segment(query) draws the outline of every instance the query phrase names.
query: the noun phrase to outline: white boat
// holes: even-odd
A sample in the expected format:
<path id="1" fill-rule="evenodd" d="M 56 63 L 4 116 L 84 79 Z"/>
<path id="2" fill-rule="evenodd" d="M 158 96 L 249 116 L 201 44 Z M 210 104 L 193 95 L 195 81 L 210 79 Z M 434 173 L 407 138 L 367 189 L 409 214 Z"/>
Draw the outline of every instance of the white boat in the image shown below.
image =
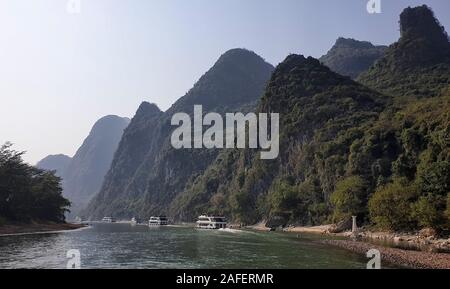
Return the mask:
<path id="1" fill-rule="evenodd" d="M 163 216 L 160 216 L 156 217 L 152 216 L 149 220 L 148 225 L 151 226 L 161 226 L 168 225 L 168 221 L 167 217 Z"/>
<path id="2" fill-rule="evenodd" d="M 115 218 L 111 217 L 104 217 L 102 220 L 102 222 L 109 223 L 114 223 L 116 222 Z"/>
<path id="3" fill-rule="evenodd" d="M 133 217 L 130 222 L 131 225 L 134 226 L 138 223 L 135 217 Z"/>
<path id="4" fill-rule="evenodd" d="M 226 228 L 227 224 L 226 219 L 225 217 L 212 216 L 202 215 L 200 217 L 199 215 L 197 222 L 196 221 L 197 227 L 197 228 L 204 229 L 222 229 Z"/>

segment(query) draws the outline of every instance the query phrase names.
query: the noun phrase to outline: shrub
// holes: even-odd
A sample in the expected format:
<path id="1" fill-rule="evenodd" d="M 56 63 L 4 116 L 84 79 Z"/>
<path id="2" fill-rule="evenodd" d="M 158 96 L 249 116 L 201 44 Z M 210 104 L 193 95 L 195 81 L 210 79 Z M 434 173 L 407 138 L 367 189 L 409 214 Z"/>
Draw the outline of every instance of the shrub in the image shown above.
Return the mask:
<path id="1" fill-rule="evenodd" d="M 412 205 L 412 216 L 417 222 L 420 227 L 429 227 L 437 229 L 440 229 L 444 223 L 444 219 L 443 210 L 439 210 L 441 206 L 446 204 L 443 199 L 436 196 L 429 195 L 420 197 L 417 202 Z"/>
<path id="2" fill-rule="evenodd" d="M 409 229 L 414 227 L 414 221 L 412 217 L 412 212 L 411 205 L 417 195 L 415 186 L 408 184 L 406 180 L 400 179 L 383 187 L 374 193 L 370 199 L 368 207 L 371 221 L 380 229 L 395 230 L 402 230 Z"/>

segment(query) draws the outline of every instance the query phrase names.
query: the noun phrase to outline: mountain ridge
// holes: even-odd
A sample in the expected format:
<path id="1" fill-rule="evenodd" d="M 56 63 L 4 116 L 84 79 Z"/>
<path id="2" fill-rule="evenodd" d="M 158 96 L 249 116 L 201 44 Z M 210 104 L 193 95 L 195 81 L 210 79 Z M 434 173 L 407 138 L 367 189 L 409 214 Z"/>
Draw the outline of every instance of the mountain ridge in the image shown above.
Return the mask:
<path id="1" fill-rule="evenodd" d="M 207 212 L 231 215 L 234 221 L 244 223 L 252 223 L 269 218 L 272 213 L 260 213 L 270 209 L 269 193 L 274 183 L 281 179 L 303 146 L 321 137 L 331 141 L 339 131 L 349 127 L 347 114 L 353 111 L 352 122 L 357 123 L 375 119 L 382 110 L 385 97 L 353 81 L 330 70 L 316 59 L 299 55 L 289 55 L 274 71 L 257 110 L 259 112 L 280 112 L 280 157 L 273 161 L 263 161 L 258 158 L 257 150 L 229 150 L 221 152 L 213 164 L 201 175 L 190 183 L 188 189 L 176 199 L 170 213 L 185 221 L 203 212 Z M 332 191 L 324 189 L 314 197 L 323 199 Z M 335 123 L 327 130 L 321 130 L 322 126 L 331 120 Z M 305 168 L 315 167 L 310 163 L 303 163 Z"/>
<path id="2" fill-rule="evenodd" d="M 118 158 L 114 161 L 111 169 L 100 192 L 84 212 L 84 216 L 96 219 L 109 215 L 132 217 L 132 211 L 140 217 L 148 217 L 152 214 L 164 214 L 168 205 L 174 197 L 182 191 L 187 180 L 202 171 L 215 157 L 217 150 L 174 150 L 170 143 L 170 133 L 174 128 L 169 124 L 173 113 L 184 112 L 192 116 L 194 105 L 202 105 L 204 113 L 212 111 L 220 113 L 235 111 L 249 111 L 253 109 L 265 86 L 266 82 L 274 68 L 254 52 L 244 49 L 231 49 L 220 56 L 216 62 L 194 85 L 186 94 L 179 99 L 165 112 L 153 120 L 153 123 L 142 126 L 142 131 L 150 135 L 151 142 L 146 148 L 138 152 L 139 160 L 129 169 L 134 173 L 124 176 L 120 175 L 120 166 L 115 164 L 125 161 Z M 119 148 L 130 145 L 124 138 Z M 128 130 L 132 130 L 134 126 L 129 126 Z"/>

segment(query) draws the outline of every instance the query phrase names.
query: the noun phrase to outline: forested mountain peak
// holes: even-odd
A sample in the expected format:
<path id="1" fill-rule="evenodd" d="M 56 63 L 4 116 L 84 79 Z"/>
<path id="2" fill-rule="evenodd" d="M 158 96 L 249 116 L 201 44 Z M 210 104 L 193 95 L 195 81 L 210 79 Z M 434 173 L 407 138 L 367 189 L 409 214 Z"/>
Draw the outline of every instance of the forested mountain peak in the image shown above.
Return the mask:
<path id="1" fill-rule="evenodd" d="M 144 101 L 144 102 L 141 103 L 136 112 L 136 116 L 145 115 L 152 115 L 159 114 L 161 111 L 156 104 Z"/>
<path id="2" fill-rule="evenodd" d="M 371 66 L 383 55 L 387 47 L 385 46 L 376 46 L 369 42 L 365 41 L 360 41 L 353 39 L 340 37 L 329 51 L 325 55 L 320 58 L 320 61 L 336 72 L 343 75 L 348 76 L 354 79 L 360 74 L 365 71 Z"/>
<path id="3" fill-rule="evenodd" d="M 409 7 L 407 8 L 400 14 L 400 33 L 401 37 L 399 42 L 416 41 L 414 42 L 427 41 L 427 44 L 433 45 L 434 50 L 439 48 L 440 52 L 448 54 L 450 47 L 449 39 L 445 29 L 435 17 L 433 11 L 428 6 L 425 5 L 413 8 Z"/>
<path id="4" fill-rule="evenodd" d="M 365 49 L 377 47 L 368 41 L 361 41 L 350 38 L 339 37 L 333 47 L 334 48 L 342 48 L 346 47 L 351 48 L 365 48 Z"/>
<path id="5" fill-rule="evenodd" d="M 169 109 L 169 113 L 181 111 L 192 110 L 193 104 L 202 105 L 207 109 L 212 108 L 227 107 L 230 109 L 239 107 L 243 104 L 257 100 L 260 95 L 254 93 L 259 92 L 264 88 L 265 83 L 270 76 L 274 68 L 271 64 L 267 63 L 264 59 L 255 53 L 245 49 L 237 48 L 229 50 L 220 56 L 213 66 L 197 81 L 190 91 L 186 95 L 182 97 Z"/>
<path id="6" fill-rule="evenodd" d="M 418 7 L 410 8 L 406 8 L 402 13 L 400 17 L 400 37 L 398 41 L 390 46 L 383 57 L 378 61 L 367 71 L 359 76 L 358 80 L 371 87 L 397 97 L 419 98 L 436 96 L 441 94 L 443 89 L 447 87 L 450 83 L 450 45 L 449 40 L 444 28 L 439 23 L 431 9 L 424 5 Z"/>

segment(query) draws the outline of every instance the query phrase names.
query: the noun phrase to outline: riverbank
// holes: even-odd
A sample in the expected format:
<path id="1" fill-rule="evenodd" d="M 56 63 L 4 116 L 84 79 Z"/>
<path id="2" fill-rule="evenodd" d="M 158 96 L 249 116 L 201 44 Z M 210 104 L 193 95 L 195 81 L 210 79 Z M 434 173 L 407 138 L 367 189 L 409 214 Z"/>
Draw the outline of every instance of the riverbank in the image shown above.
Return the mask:
<path id="1" fill-rule="evenodd" d="M 5 224 L 0 226 L 0 236 L 22 234 L 26 234 L 41 233 L 57 231 L 61 231 L 76 230 L 87 226 L 83 224 L 61 223 L 29 223 L 21 224 L 16 223 L 12 224 Z"/>
<path id="2" fill-rule="evenodd" d="M 284 232 L 305 233 L 320 234 L 329 236 L 340 237 L 351 237 L 353 241 L 355 239 L 366 242 L 387 247 L 393 247 L 401 249 L 438 253 L 450 253 L 450 238 L 445 238 L 439 237 L 432 229 L 426 229 L 416 232 L 387 232 L 371 231 L 366 229 L 360 228 L 356 234 L 354 234 L 350 231 L 344 231 L 337 233 L 332 233 L 335 226 L 333 225 L 321 225 L 323 226 L 305 227 L 296 227 L 294 226 L 283 228 Z"/>
<path id="3" fill-rule="evenodd" d="M 406 250 L 403 249 L 386 247 L 365 242 L 346 240 L 323 240 L 320 242 L 329 245 L 335 246 L 365 255 L 368 250 L 376 249 L 380 252 L 381 258 L 381 263 L 386 262 L 404 267 L 418 269 L 450 269 L 450 254 L 444 253 L 435 253 L 418 251 Z"/>

